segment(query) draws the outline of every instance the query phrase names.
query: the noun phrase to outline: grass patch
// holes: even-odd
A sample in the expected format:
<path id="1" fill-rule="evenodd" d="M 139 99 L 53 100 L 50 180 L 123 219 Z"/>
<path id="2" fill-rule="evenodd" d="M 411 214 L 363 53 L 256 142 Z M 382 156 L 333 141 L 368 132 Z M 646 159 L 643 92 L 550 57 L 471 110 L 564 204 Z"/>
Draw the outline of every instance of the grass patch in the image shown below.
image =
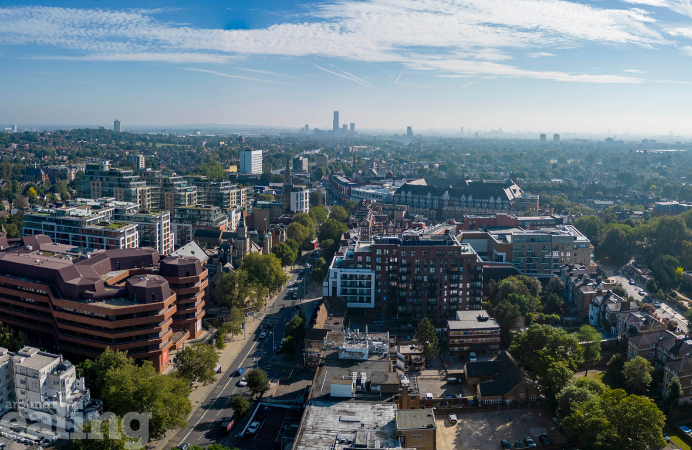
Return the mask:
<path id="1" fill-rule="evenodd" d="M 692 447 L 688 444 L 680 437 L 678 435 L 676 428 L 671 426 L 667 426 L 669 427 L 664 427 L 663 431 L 671 438 L 671 442 L 677 446 L 681 450 L 692 450 Z"/>

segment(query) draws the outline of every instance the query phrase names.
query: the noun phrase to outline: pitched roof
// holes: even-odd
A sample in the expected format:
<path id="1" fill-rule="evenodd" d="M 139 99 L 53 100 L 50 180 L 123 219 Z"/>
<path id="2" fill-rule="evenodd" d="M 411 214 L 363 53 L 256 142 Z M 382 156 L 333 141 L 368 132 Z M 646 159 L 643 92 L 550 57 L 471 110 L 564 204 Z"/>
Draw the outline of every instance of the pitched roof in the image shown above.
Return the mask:
<path id="1" fill-rule="evenodd" d="M 478 385 L 481 396 L 504 396 L 522 381 L 533 383 L 523 369 L 519 367 L 513 357 L 506 351 L 502 351 L 495 360 L 498 362 L 497 371 L 492 381 L 482 382 Z M 467 363 L 466 368 L 470 371 L 477 370 L 475 367 L 476 363 Z M 482 371 L 482 366 L 478 368 Z"/>

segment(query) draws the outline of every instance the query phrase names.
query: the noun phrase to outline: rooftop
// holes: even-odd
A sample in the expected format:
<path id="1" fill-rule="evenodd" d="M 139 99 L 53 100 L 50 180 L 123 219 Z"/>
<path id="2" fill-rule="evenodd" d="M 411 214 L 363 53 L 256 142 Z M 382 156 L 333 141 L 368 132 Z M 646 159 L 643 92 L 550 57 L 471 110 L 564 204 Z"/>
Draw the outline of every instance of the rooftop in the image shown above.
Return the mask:
<path id="1" fill-rule="evenodd" d="M 500 327 L 496 320 L 488 315 L 487 311 L 483 310 L 471 310 L 467 311 L 456 311 L 456 320 L 448 320 L 448 327 L 452 330 L 483 329 L 499 328 Z"/>
<path id="2" fill-rule="evenodd" d="M 434 412 L 432 409 L 404 410 L 396 410 L 396 426 L 397 430 L 435 429 L 436 427 Z"/>

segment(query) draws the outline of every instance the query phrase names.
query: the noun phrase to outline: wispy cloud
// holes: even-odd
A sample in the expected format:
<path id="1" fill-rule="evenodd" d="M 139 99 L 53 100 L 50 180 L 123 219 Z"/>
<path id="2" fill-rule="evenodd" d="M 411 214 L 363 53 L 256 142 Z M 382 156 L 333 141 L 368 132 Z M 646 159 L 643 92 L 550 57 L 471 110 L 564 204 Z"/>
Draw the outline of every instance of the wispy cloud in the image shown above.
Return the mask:
<path id="1" fill-rule="evenodd" d="M 625 72 L 630 73 L 643 74 L 647 72 L 641 70 L 635 69 L 626 69 L 622 71 Z"/>
<path id="2" fill-rule="evenodd" d="M 403 72 L 401 72 L 397 77 L 395 81 L 396 84 L 398 84 L 400 79 L 403 74 Z"/>
<path id="3" fill-rule="evenodd" d="M 303 79 L 298 77 L 297 77 L 285 74 L 269 71 L 253 69 L 245 68 L 233 68 L 236 70 L 246 71 L 248 72 L 259 73 L 279 77 L 297 80 L 302 81 L 307 81 Z"/>
<path id="4" fill-rule="evenodd" d="M 620 0 L 625 3 L 643 5 L 667 8 L 685 16 L 692 17 L 692 1 L 688 0 Z"/>
<path id="5" fill-rule="evenodd" d="M 467 83 L 462 86 L 461 85 L 461 89 L 467 88 L 468 87 L 477 83 L 477 81 L 472 81 L 474 82 Z"/>
<path id="6" fill-rule="evenodd" d="M 537 52 L 533 53 L 529 53 L 528 56 L 531 58 L 547 57 L 556 56 L 554 53 L 542 52 Z"/>
<path id="7" fill-rule="evenodd" d="M 150 12 L 135 10 L 74 9 L 51 7 L 18 7 L 0 8 L 0 45 L 35 45 L 60 49 L 54 57 L 106 61 L 163 61 L 175 63 L 224 63 L 234 58 L 251 55 L 274 55 L 282 57 L 319 56 L 339 60 L 399 64 L 410 69 L 439 71 L 464 75 L 521 77 L 562 81 L 630 83 L 642 80 L 616 75 L 575 74 L 556 71 L 533 71 L 498 62 L 512 59 L 508 51 L 538 50 L 532 54 L 543 56 L 553 54 L 542 49 L 572 48 L 587 44 L 631 44 L 649 48 L 672 43 L 651 25 L 656 21 L 642 9 L 616 9 L 600 8 L 565 0 L 464 0 L 329 0 L 311 9 L 310 21 L 277 23 L 267 28 L 247 30 L 206 29 L 160 21 Z M 334 66 L 334 71 L 317 66 L 321 70 L 366 86 L 373 86 L 368 81 Z M 412 54 L 411 48 L 426 49 L 425 53 Z M 688 0 L 657 0 L 681 4 Z"/>
<path id="8" fill-rule="evenodd" d="M 324 68 L 318 65 L 315 65 L 316 68 L 323 71 L 354 82 L 360 84 L 364 86 L 372 86 L 371 84 L 357 78 L 355 78 L 346 74 L 344 74 L 332 71 Z"/>
<path id="9" fill-rule="evenodd" d="M 283 82 L 278 82 L 270 80 L 234 75 L 220 72 L 212 70 L 193 68 L 183 68 L 183 70 L 193 71 L 198 72 L 213 74 L 222 77 L 238 79 L 253 81 L 271 84 L 283 84 Z"/>

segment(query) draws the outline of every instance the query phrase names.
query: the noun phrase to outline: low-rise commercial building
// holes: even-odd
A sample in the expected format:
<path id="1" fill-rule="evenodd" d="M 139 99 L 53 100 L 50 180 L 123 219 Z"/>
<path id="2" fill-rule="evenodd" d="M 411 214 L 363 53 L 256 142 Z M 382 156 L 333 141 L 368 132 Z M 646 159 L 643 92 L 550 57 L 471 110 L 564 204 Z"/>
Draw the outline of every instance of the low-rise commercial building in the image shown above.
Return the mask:
<path id="1" fill-rule="evenodd" d="M 395 418 L 397 435 L 403 447 L 425 450 L 437 450 L 436 444 L 437 426 L 435 418 L 434 409 L 419 409 L 397 410 Z"/>
<path id="2" fill-rule="evenodd" d="M 471 351 L 477 354 L 486 353 L 498 353 L 500 345 L 500 327 L 496 320 L 490 317 L 485 310 L 474 310 L 470 311 L 456 311 L 456 319 L 447 321 L 447 326 L 446 335 L 448 351 L 450 354 L 459 355 L 463 354 L 468 355 Z"/>

